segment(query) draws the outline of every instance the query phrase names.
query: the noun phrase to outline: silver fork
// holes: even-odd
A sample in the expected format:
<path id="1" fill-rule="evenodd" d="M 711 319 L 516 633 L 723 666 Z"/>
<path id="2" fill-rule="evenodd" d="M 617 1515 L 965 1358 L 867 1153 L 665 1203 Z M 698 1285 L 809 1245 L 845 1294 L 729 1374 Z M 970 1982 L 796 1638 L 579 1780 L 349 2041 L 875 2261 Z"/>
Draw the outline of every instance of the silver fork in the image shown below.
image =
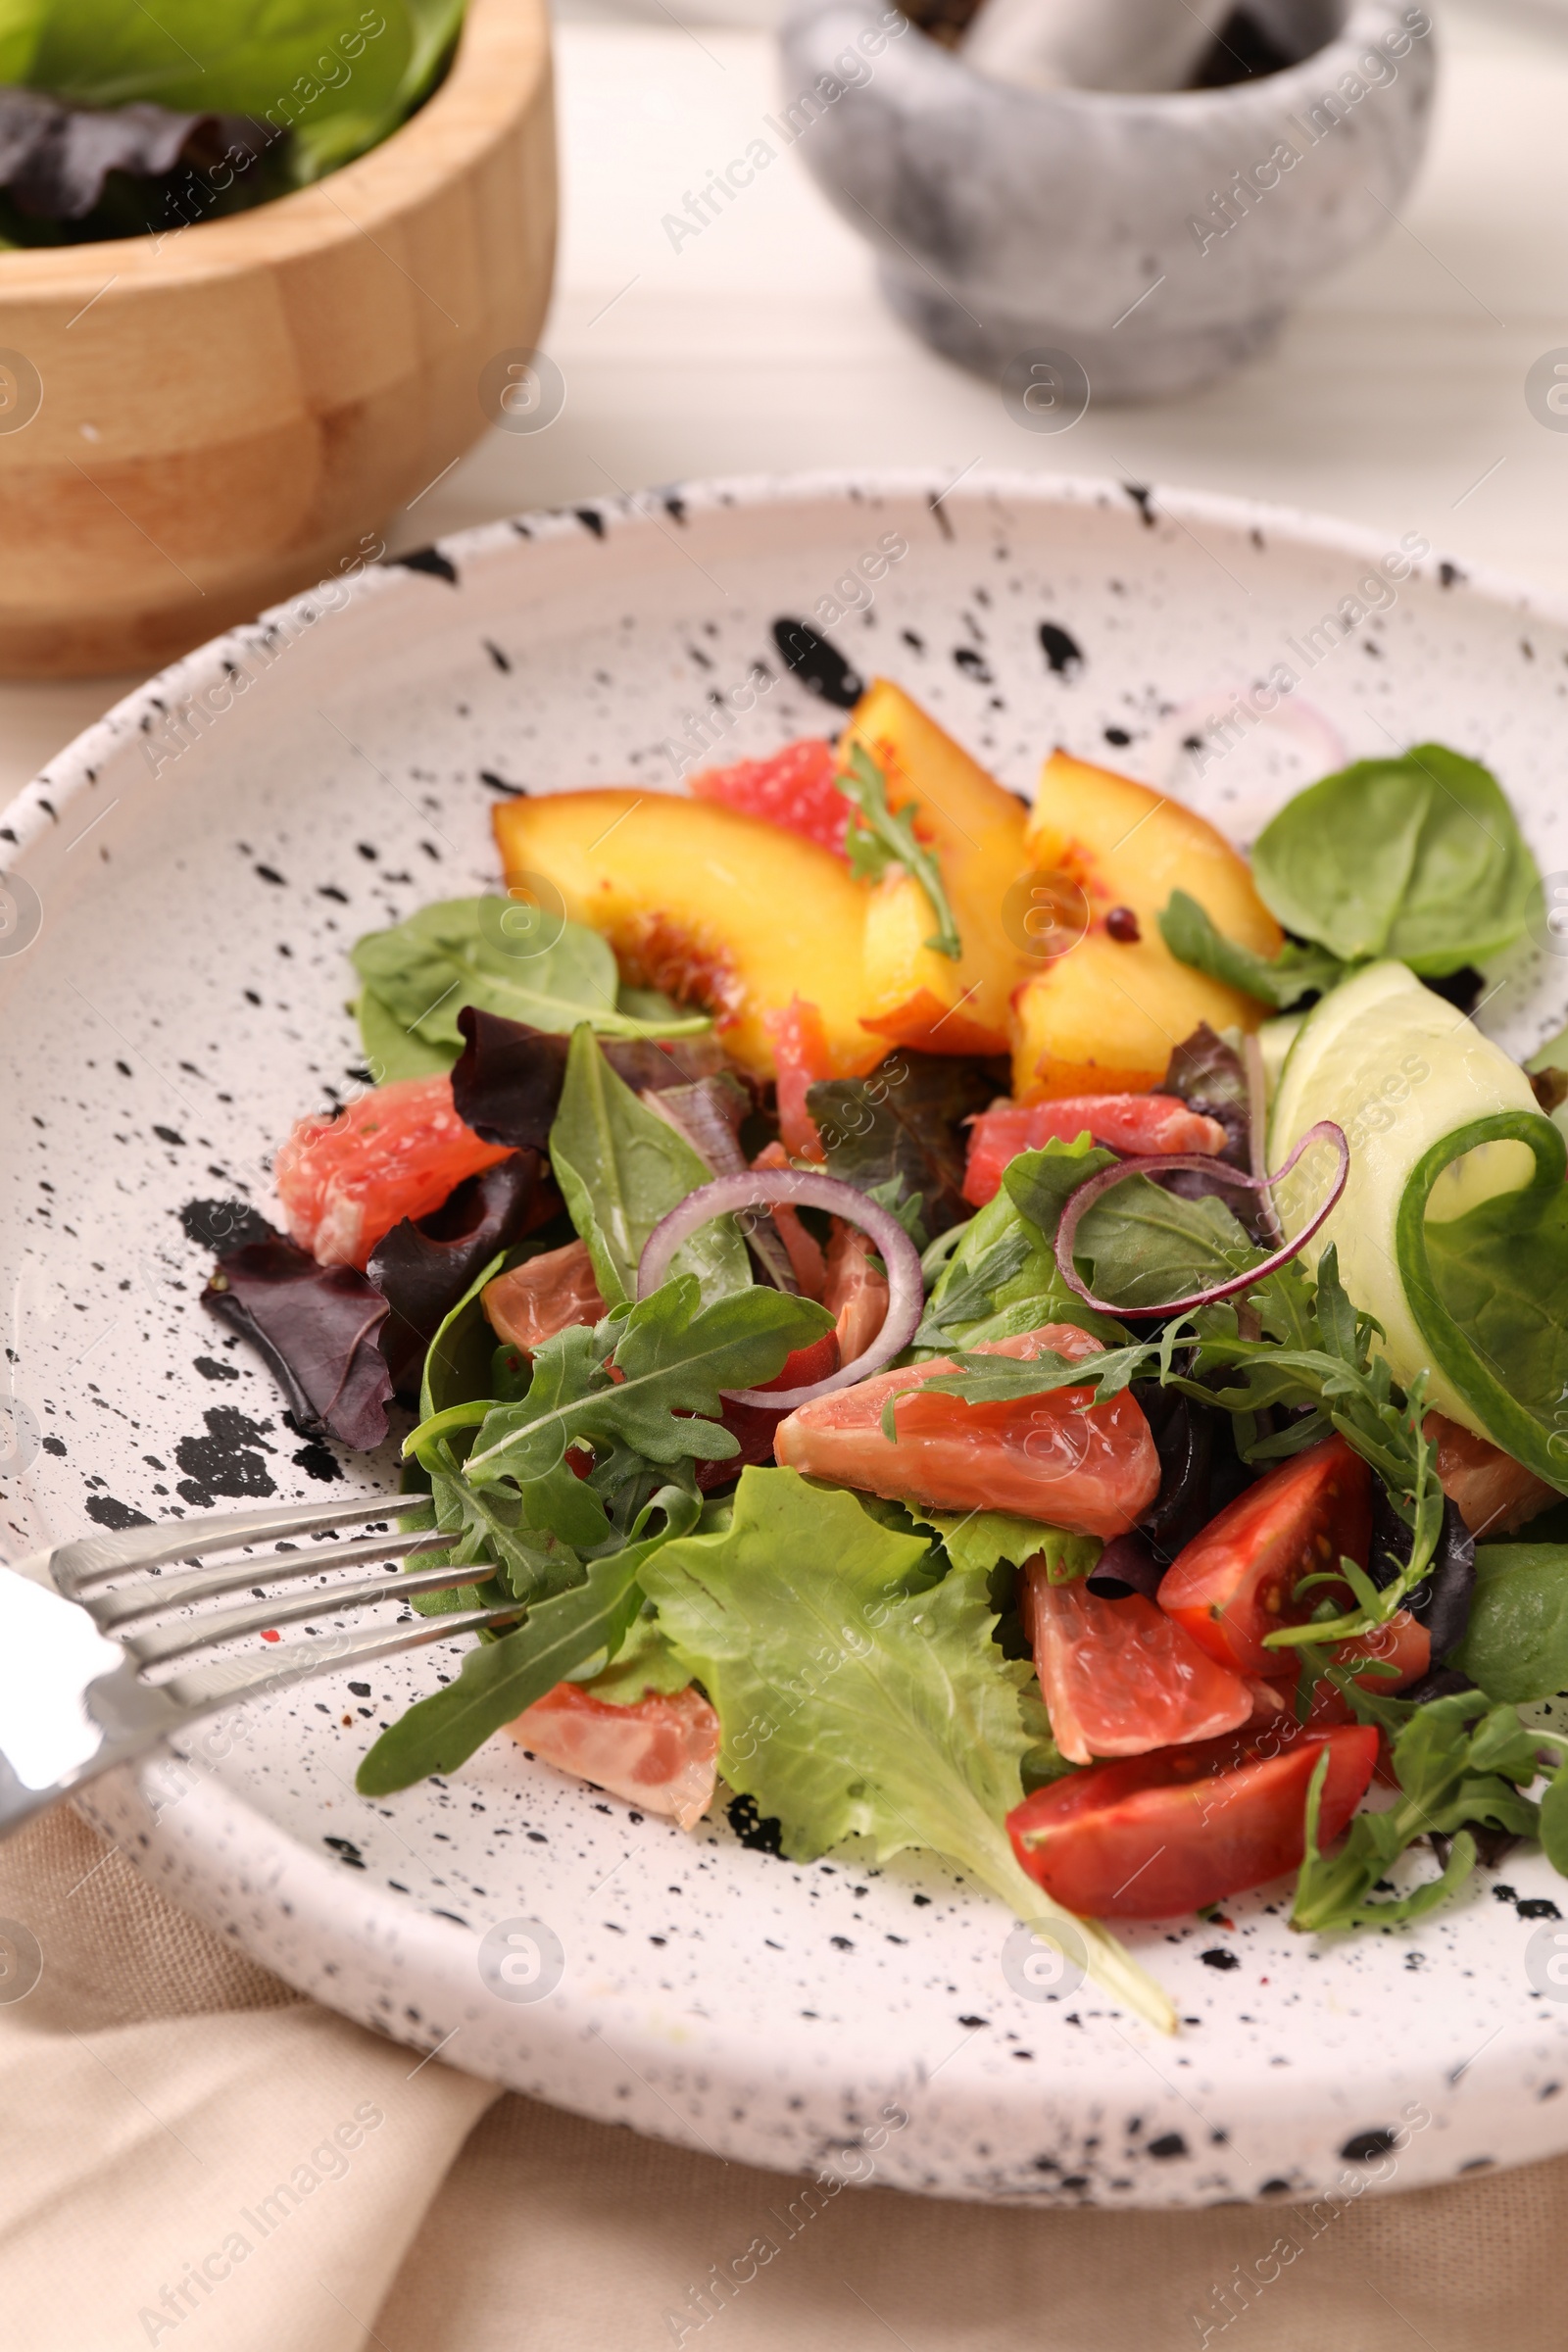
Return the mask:
<path id="1" fill-rule="evenodd" d="M 393 1523 L 419 1498 L 381 1494 L 216 1514 L 68 1541 L 0 1569 L 0 1838 L 98 1774 L 138 1756 L 209 1714 L 304 1680 L 364 1664 L 518 1616 L 516 1604 L 415 1618 L 406 1613 L 372 1631 L 351 1630 L 383 1604 L 484 1582 L 495 1571 L 480 1563 L 393 1574 L 401 1562 L 440 1547 L 448 1539 L 434 1532 L 404 1533 Z M 313 1622 L 331 1626 L 327 1634 L 266 1650 L 235 1649 L 281 1625 Z M 275 1543 L 281 1547 L 174 1575 L 157 1573 L 168 1566 Z M 357 1542 L 306 1544 L 304 1540 L 375 1520 L 385 1528 Z M 214 1611 L 204 1605 L 243 1591 L 259 1594 L 246 1605 Z M 340 1575 L 376 1564 L 384 1571 L 372 1579 Z M 203 1650 L 220 1653 L 204 1663 L 185 1663 Z M 302 1594 L 305 1580 L 330 1579 Z"/>

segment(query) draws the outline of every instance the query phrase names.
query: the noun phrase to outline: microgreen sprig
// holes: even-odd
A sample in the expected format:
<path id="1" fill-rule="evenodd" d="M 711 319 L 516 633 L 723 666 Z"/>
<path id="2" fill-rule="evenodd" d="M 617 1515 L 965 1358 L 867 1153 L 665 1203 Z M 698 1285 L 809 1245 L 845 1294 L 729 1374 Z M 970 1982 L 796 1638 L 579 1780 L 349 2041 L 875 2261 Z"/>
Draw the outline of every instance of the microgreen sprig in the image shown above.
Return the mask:
<path id="1" fill-rule="evenodd" d="M 837 790 L 851 803 L 855 812 L 848 826 L 846 845 L 852 873 L 858 879 L 880 879 L 892 863 L 901 865 L 924 888 L 939 929 L 923 944 L 956 962 L 961 957 L 962 946 L 936 854 L 918 840 L 913 827 L 919 805 L 907 801 L 897 812 L 890 808 L 885 775 L 858 743 L 850 745 L 847 768 L 840 768 L 834 779 Z"/>

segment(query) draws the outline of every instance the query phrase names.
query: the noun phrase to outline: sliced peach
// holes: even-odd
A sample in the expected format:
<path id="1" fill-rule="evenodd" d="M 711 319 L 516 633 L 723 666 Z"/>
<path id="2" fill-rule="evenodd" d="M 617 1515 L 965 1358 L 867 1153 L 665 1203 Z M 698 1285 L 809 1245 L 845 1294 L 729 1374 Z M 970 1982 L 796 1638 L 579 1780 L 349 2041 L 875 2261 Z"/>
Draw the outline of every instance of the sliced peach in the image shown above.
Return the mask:
<path id="1" fill-rule="evenodd" d="M 864 917 L 870 888 L 851 878 L 841 860 L 815 844 L 725 806 L 617 788 L 567 792 L 507 802 L 494 811 L 496 835 L 510 887 L 538 876 L 559 890 L 567 915 L 607 936 L 629 982 L 657 988 L 712 1011 L 725 1049 L 760 1079 L 777 1074 L 767 1016 L 782 1014 L 798 995 L 815 1004 L 833 1075 L 861 1075 L 883 1057 L 886 1042 L 862 1028 Z"/>
<path id="2" fill-rule="evenodd" d="M 1057 923 L 1064 937 L 1077 927 L 1070 906 L 1088 926 L 1078 943 L 1039 964 L 1013 996 L 1011 1032 L 1014 1099 L 1025 1102 L 1098 1091 L 1142 1092 L 1159 1085 L 1173 1050 L 1201 1022 L 1253 1030 L 1265 1016 L 1263 1006 L 1179 962 L 1164 946 L 1156 919 L 1175 889 L 1199 901 L 1221 931 L 1264 956 L 1276 955 L 1284 937 L 1254 890 L 1247 862 L 1204 818 L 1148 787 L 1056 751 L 1046 763 L 1027 830 L 1027 858 L 1035 874 L 1062 878 L 1055 892 Z"/>
<path id="3" fill-rule="evenodd" d="M 956 961 L 925 946 L 936 927 L 929 900 L 919 882 L 902 871 L 891 871 L 872 894 L 865 930 L 865 1025 L 887 1041 L 941 1054 L 998 1054 L 1006 1050 L 1009 999 L 1027 966 L 1004 924 L 1004 902 L 1028 862 L 1024 843 L 1026 809 L 898 687 L 878 678 L 858 704 L 841 744 L 841 753 L 858 741 L 884 771 L 891 808 L 917 803 L 916 835 L 937 852 L 963 951 Z"/>

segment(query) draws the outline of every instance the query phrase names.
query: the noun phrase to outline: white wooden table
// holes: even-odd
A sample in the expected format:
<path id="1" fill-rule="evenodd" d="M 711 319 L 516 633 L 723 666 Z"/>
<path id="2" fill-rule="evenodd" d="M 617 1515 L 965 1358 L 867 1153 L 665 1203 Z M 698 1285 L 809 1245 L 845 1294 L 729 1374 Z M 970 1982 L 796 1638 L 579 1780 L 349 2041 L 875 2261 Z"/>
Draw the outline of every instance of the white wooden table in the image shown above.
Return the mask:
<path id="1" fill-rule="evenodd" d="M 1568 224 L 1559 159 L 1568 104 L 1568 8 L 1542 0 L 1435 0 L 1445 63 L 1435 143 L 1400 226 L 1309 297 L 1270 357 L 1217 387 L 1161 408 L 1097 409 L 1059 438 L 1022 431 L 994 390 L 927 353 L 882 308 L 867 248 L 823 203 L 795 154 L 783 154 L 717 221 L 674 252 L 661 220 L 748 142 L 778 97 L 770 37 L 697 22 L 567 22 L 558 31 L 564 168 L 564 232 L 558 294 L 544 339 L 568 387 L 563 415 L 538 435 L 492 433 L 399 518 L 391 544 L 403 549 L 499 514 L 703 474 L 873 465 L 991 466 L 1103 474 L 1226 491 L 1340 514 L 1390 537 L 1416 529 L 1461 564 L 1486 564 L 1568 595 L 1568 433 L 1545 430 L 1525 407 L 1524 376 L 1537 357 L 1568 342 Z M 131 680 L 0 686 L 0 801 Z M 717 0 L 756 11 L 767 0 Z"/>

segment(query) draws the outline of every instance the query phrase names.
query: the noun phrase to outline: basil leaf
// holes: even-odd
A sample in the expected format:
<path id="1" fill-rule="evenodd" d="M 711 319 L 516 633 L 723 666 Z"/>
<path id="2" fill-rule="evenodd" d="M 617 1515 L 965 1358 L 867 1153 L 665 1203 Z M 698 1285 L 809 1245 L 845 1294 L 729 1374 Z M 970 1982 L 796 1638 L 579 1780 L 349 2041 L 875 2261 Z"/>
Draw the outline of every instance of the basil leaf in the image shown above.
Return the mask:
<path id="1" fill-rule="evenodd" d="M 1466 1401 L 1492 1440 L 1552 1486 L 1568 1491 L 1568 1196 L 1564 1181 L 1568 1151 L 1560 1128 L 1539 1113 L 1501 1112 L 1457 1128 L 1423 1156 L 1407 1179 L 1395 1225 L 1398 1276 L 1414 1321 L 1439 1369 Z M 1513 1139 L 1527 1143 L 1537 1158 L 1531 1182 L 1520 1190 L 1494 1196 L 1455 1219 L 1429 1221 L 1427 1200 L 1445 1168 L 1480 1144 Z"/>
<path id="2" fill-rule="evenodd" d="M 575 1229 L 589 1250 L 601 1294 L 611 1305 L 636 1298 L 639 1258 L 656 1226 L 689 1195 L 711 1180 L 711 1170 L 682 1135 L 644 1104 L 610 1066 L 586 1023 L 573 1032 L 561 1101 L 549 1139 L 551 1164 Z M 733 1216 L 700 1227 L 675 1254 L 670 1272 L 695 1274 L 707 1300 L 751 1287 L 750 1257 Z"/>
<path id="3" fill-rule="evenodd" d="M 32 87 L 100 108 L 147 100 L 176 110 L 224 111 L 292 125 L 303 177 L 341 163 L 392 128 L 416 46 L 407 0 L 159 0 L 156 10 L 124 5 L 124 0 L 50 0 L 27 72 Z"/>
<path id="4" fill-rule="evenodd" d="M 1535 1703 L 1568 1690 L 1568 1545 L 1527 1544 L 1483 1544 L 1476 1549 L 1476 1582 L 1466 1636 L 1451 1660 L 1493 1699 L 1516 1704 Z"/>
<path id="5" fill-rule="evenodd" d="M 1176 959 L 1282 1012 L 1291 1008 L 1306 994 L 1325 994 L 1339 983 L 1345 968 L 1339 957 L 1321 950 L 1288 941 L 1276 958 L 1265 958 L 1222 934 L 1198 901 L 1178 889 L 1156 920 L 1164 943 Z"/>
<path id="6" fill-rule="evenodd" d="M 1346 963 L 1385 956 L 1402 960 L 1422 975 L 1442 976 L 1494 954 L 1520 935 L 1541 883 L 1503 792 L 1486 768 L 1441 746 L 1428 744 L 1398 759 L 1363 760 L 1298 794 L 1263 830 L 1252 851 L 1252 874 L 1258 893 L 1286 930 L 1325 947 Z"/>
<path id="7" fill-rule="evenodd" d="M 1189 1200 L 1169 1192 L 1147 1177 L 1136 1176 L 1114 1187 L 1085 1213 L 1074 1237 L 1074 1259 L 1097 1297 L 1128 1308 L 1154 1306 L 1199 1293 L 1238 1277 L 1264 1258 L 1229 1209 L 1213 1196 Z"/>
<path id="8" fill-rule="evenodd" d="M 564 923 L 557 933 L 538 909 L 497 895 L 441 902 L 421 908 L 404 922 L 358 940 L 350 955 L 365 987 L 358 1010 L 368 1056 L 389 1078 L 423 1074 L 432 1067 L 450 1067 L 466 1042 L 457 1015 L 466 1005 L 553 1035 L 566 1035 L 584 1021 L 608 1037 L 626 1038 L 706 1033 L 711 1025 L 705 1016 L 680 1013 L 673 1008 L 650 1022 L 620 1008 L 618 975 L 612 952 L 601 935 L 579 924 Z"/>

